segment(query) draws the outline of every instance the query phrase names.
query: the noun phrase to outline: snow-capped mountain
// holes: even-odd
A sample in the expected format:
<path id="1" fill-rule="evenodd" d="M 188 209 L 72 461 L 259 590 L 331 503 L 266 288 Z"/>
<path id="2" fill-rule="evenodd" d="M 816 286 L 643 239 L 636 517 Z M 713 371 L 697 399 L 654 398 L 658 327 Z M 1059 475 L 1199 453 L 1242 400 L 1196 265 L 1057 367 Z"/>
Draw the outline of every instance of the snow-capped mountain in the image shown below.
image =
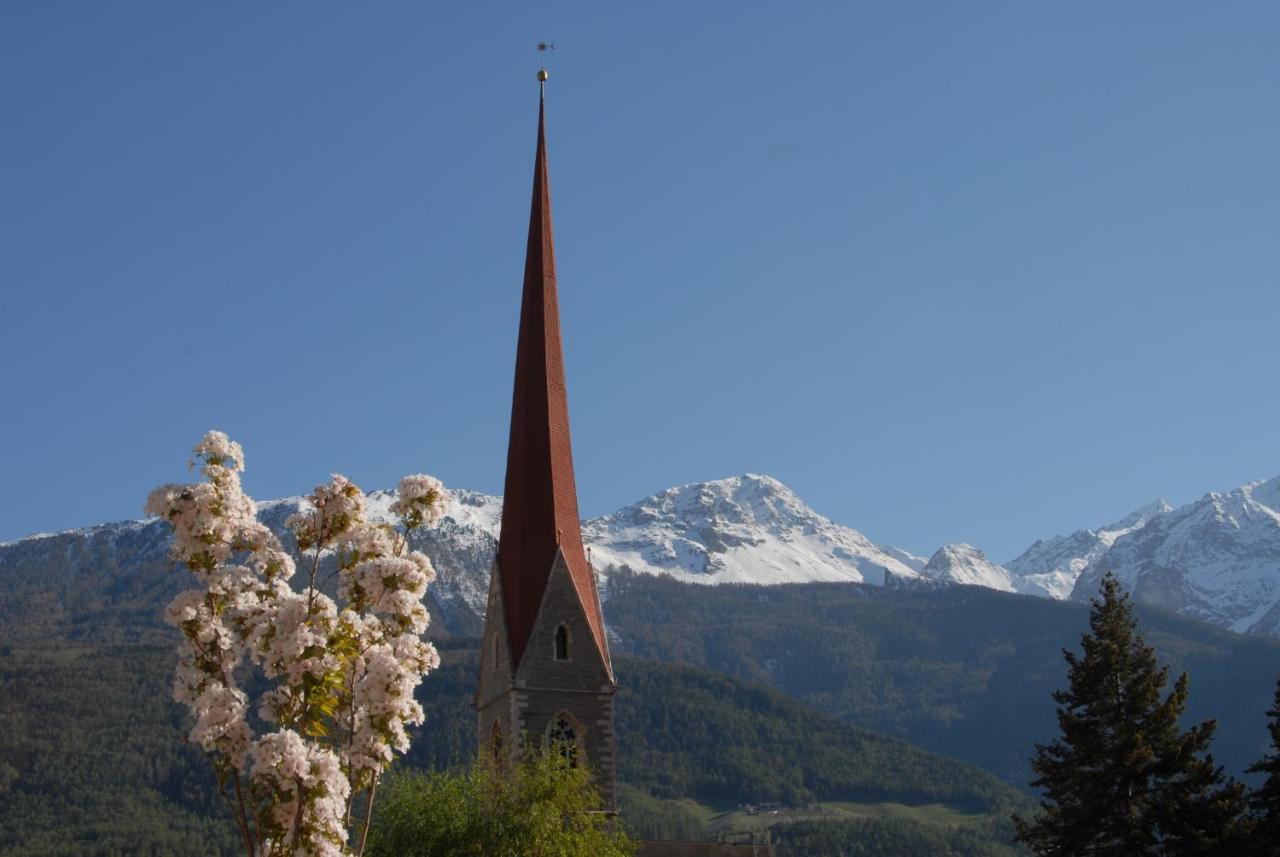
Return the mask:
<path id="1" fill-rule="evenodd" d="M 912 579 L 925 561 L 902 549 L 879 547 L 857 531 L 836 524 L 812 510 L 789 488 L 769 476 L 747 475 L 672 488 L 608 515 L 584 522 L 583 535 L 595 568 L 604 581 L 614 569 L 666 575 L 697 583 L 792 583 L 818 581 L 847 581 L 883 584 L 888 576 Z M 483 615 L 489 574 L 501 521 L 501 497 L 458 489 L 440 525 L 423 531 L 415 545 L 431 556 L 439 574 L 436 595 L 447 603 L 462 602 L 478 615 Z M 391 491 L 369 494 L 368 510 L 373 519 L 390 520 L 389 507 L 395 496 Z"/>
<path id="2" fill-rule="evenodd" d="M 1160 498 L 1133 512 L 1120 521 L 1094 530 L 1084 529 L 1070 534 L 1037 541 L 1016 559 L 1004 564 L 1005 568 L 1025 582 L 1020 590 L 1032 594 L 1043 594 L 1056 599 L 1069 598 L 1077 579 L 1110 549 L 1117 539 L 1141 528 L 1156 517 L 1172 511 L 1172 507 Z"/>
<path id="3" fill-rule="evenodd" d="M 967 585 L 975 585 L 1007 592 L 1045 597 L 1059 597 L 1047 585 L 1043 575 L 1021 575 L 1004 566 L 991 562 L 981 550 L 969 544 L 948 544 L 938 550 L 921 571 L 922 576 L 938 582 Z"/>
<path id="4" fill-rule="evenodd" d="M 1097 591 L 1098 579 L 1108 571 L 1114 572 L 1138 600 L 1247 633 L 1280 634 L 1280 476 L 1264 482 L 1256 482 L 1226 493 L 1211 493 L 1186 506 L 1154 516 L 1148 522 L 1117 538 L 1109 550 L 1085 570 L 1076 583 L 1072 597 L 1083 601 Z"/>
<path id="5" fill-rule="evenodd" d="M 915 579 L 925 560 L 900 549 L 878 547 L 857 531 L 837 525 L 812 510 L 779 481 L 766 476 L 747 475 L 670 489 L 617 512 L 585 523 L 583 532 L 607 594 L 607 576 L 618 569 L 665 575 L 705 584 L 727 582 L 796 583 L 822 580 L 883 583 L 890 578 Z M 94 614 L 119 617 L 127 613 L 140 626 L 153 624 L 161 606 L 178 592 L 192 585 L 190 577 L 167 560 L 169 533 L 166 523 L 152 519 L 109 524 L 31 537 L 0 545 L 0 620 L 29 621 L 34 604 L 51 622 Z M 472 634 L 480 629 L 501 518 L 501 497 L 455 488 L 448 508 L 438 525 L 414 533 L 414 546 L 430 556 L 439 576 L 429 590 L 429 607 L 438 632 Z M 258 503 L 260 519 L 287 540 L 285 522 L 303 503 L 301 496 Z M 367 512 L 373 521 L 390 521 L 394 492 L 374 491 L 367 495 Z M 101 633 L 106 625 L 92 624 L 76 633 Z"/>
<path id="6" fill-rule="evenodd" d="M 945 545 L 932 556 L 920 573 L 925 577 L 938 582 L 979 586 L 1009 592 L 1019 591 L 1009 570 L 988 560 L 984 553 L 974 546 L 962 543 Z"/>
<path id="7" fill-rule="evenodd" d="M 879 547 L 857 531 L 836 524 L 813 511 L 791 490 L 772 477 L 749 474 L 738 477 L 674 487 L 606 516 L 589 521 L 584 525 L 584 538 L 592 550 L 594 566 L 606 576 L 611 567 L 624 567 L 636 572 L 662 574 L 697 583 L 783 583 L 821 581 L 867 582 L 882 585 L 891 577 L 917 579 L 916 557 L 901 549 Z"/>
<path id="8" fill-rule="evenodd" d="M 703 584 L 732 583 L 778 584 L 823 581 L 966 584 L 1037 596 L 1086 598 L 1096 590 L 1099 575 L 1113 569 L 1142 600 L 1243 632 L 1280 635 L 1280 478 L 1207 497 L 1176 510 L 1157 500 L 1112 525 L 1037 542 L 1010 564 L 995 564 L 973 545 L 946 545 L 927 560 L 895 547 L 879 545 L 815 512 L 787 487 L 769 476 L 748 475 L 672 488 L 584 525 L 584 536 L 607 598 L 609 576 L 621 569 Z M 0 545 L 0 629 L 37 628 L 50 623 L 74 626 L 72 633 L 121 635 L 155 623 L 160 607 L 191 581 L 167 559 L 169 528 L 159 520 L 140 520 L 39 535 Z M 501 515 L 501 498 L 458 488 L 441 523 L 416 535 L 413 544 L 431 557 L 439 575 L 428 594 L 437 632 L 475 634 L 481 625 Z M 297 497 L 259 503 L 260 518 L 279 532 L 302 501 Z M 389 520 L 393 492 L 371 492 L 367 507 L 374 520 Z"/>

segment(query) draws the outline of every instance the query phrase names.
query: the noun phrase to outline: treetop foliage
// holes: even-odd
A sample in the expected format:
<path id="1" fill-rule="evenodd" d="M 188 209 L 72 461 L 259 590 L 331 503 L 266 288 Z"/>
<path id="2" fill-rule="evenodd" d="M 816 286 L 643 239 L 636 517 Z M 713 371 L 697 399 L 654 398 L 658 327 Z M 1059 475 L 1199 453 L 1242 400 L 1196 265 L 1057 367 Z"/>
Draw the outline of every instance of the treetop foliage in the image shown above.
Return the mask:
<path id="1" fill-rule="evenodd" d="M 478 760 L 462 771 L 427 773 L 407 770 L 391 778 L 384 788 L 374 816 L 367 853 L 371 857 L 625 857 L 634 853 L 635 844 L 622 827 L 610 824 L 585 767 L 570 767 L 555 753 L 535 753 L 510 770 L 502 770 L 487 760 Z"/>

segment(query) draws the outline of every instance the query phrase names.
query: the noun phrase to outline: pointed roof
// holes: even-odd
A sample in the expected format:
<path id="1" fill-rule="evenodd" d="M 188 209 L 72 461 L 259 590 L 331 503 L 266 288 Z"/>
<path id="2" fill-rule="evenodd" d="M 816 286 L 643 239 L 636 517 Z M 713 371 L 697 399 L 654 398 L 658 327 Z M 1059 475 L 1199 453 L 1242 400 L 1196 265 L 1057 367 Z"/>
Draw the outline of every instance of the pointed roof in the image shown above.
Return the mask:
<path id="1" fill-rule="evenodd" d="M 545 100 L 540 97 L 537 144 L 514 385 L 511 425 L 501 526 L 497 556 L 513 663 L 518 665 L 531 634 L 557 552 L 562 553 L 597 645 L 607 662 L 603 623 L 593 576 L 583 548 L 573 466 L 558 307 L 545 132 Z"/>

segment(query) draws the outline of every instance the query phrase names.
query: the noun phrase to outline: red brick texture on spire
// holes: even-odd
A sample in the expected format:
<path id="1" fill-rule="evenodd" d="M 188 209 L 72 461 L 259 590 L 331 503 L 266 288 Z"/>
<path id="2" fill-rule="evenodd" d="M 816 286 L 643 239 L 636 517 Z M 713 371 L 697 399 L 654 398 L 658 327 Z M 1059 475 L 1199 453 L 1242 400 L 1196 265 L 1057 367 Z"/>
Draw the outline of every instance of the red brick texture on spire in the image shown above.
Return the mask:
<path id="1" fill-rule="evenodd" d="M 602 618 L 593 575 L 584 553 L 573 466 L 559 319 L 545 135 L 544 105 L 540 103 L 537 146 L 514 385 L 511 427 L 497 562 L 500 575 L 513 665 L 518 664 L 528 643 L 558 549 L 562 552 L 600 653 L 607 659 Z"/>

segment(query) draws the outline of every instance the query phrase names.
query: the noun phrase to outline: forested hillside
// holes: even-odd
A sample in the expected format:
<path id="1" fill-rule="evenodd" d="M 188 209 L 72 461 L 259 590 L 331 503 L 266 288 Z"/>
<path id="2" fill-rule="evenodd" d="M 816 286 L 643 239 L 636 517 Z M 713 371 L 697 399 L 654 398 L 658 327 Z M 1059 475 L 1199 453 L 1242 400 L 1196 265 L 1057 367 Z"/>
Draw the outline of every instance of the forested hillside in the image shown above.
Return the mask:
<path id="1" fill-rule="evenodd" d="M 769 686 L 851 723 L 905 739 L 919 746 L 974 762 L 1017 784 L 1026 783 L 1033 744 L 1054 734 L 1052 693 L 1066 679 L 1060 650 L 1077 646 L 1088 607 L 967 587 L 897 589 L 845 583 L 768 586 L 694 586 L 659 577 L 616 574 L 610 578 L 605 613 L 615 651 L 648 659 L 684 662 Z M 1220 720 L 1214 753 L 1237 775 L 1258 757 L 1265 744 L 1264 721 L 1270 687 L 1280 670 L 1280 640 L 1237 635 L 1140 605 L 1137 612 L 1149 639 L 1173 670 L 1191 673 L 1190 718 Z M 4 613 L 0 643 L 43 640 L 160 642 L 170 634 L 157 620 L 167 589 L 125 587 L 125 578 L 85 572 L 87 576 L 36 574 L 20 602 L 45 607 L 18 614 Z M 154 549 L 140 531 L 136 553 Z M 439 622 L 430 629 L 442 643 L 449 638 Z M 95 594 L 96 587 L 111 584 L 111 592 Z"/>
<path id="2" fill-rule="evenodd" d="M 1019 785 L 1030 780 L 1028 761 L 1036 743 L 1052 739 L 1056 727 L 1051 692 L 1066 683 L 1062 649 L 1076 649 L 1087 624 L 1088 605 L 1005 594 L 973 586 L 899 590 L 851 584 L 694 587 L 649 575 L 612 578 L 607 611 L 615 651 L 648 659 L 684 662 L 774 687 L 821 710 L 878 732 L 903 737 L 912 744 L 974 762 Z M 1237 775 L 1263 754 L 1267 741 L 1265 714 L 1280 666 L 1280 640 L 1237 635 L 1188 619 L 1141 606 L 1136 611 L 1147 639 L 1176 674 L 1185 670 L 1190 674 L 1189 721 L 1219 719 L 1214 755 Z"/>
<path id="3" fill-rule="evenodd" d="M 233 854 L 236 844 L 202 755 L 181 743 L 181 709 L 168 700 L 174 654 L 169 646 L 96 647 L 64 644 L 43 646 L 9 645 L 0 650 L 0 854 L 101 855 Z M 632 799 L 652 799 L 646 819 L 659 828 L 681 798 L 717 805 L 765 801 L 801 804 L 822 800 L 939 804 L 984 817 L 969 825 L 971 835 L 989 844 L 1009 834 L 1003 818 L 1026 799 L 993 776 L 967 764 L 925 752 L 812 711 L 782 694 L 693 668 L 619 659 L 618 722 L 620 777 Z M 476 651 L 457 647 L 444 652 L 444 665 L 423 684 L 419 697 L 428 713 L 406 765 L 440 768 L 468 760 L 474 751 L 474 716 L 470 705 L 475 683 Z"/>
<path id="4" fill-rule="evenodd" d="M 206 762 L 195 748 L 181 744 L 181 708 L 169 702 L 174 656 L 172 647 L 95 647 L 55 644 L 43 646 L 0 646 L 0 853 L 30 855 L 84 855 L 90 857 L 126 855 L 231 854 L 238 841 L 217 796 Z"/>

